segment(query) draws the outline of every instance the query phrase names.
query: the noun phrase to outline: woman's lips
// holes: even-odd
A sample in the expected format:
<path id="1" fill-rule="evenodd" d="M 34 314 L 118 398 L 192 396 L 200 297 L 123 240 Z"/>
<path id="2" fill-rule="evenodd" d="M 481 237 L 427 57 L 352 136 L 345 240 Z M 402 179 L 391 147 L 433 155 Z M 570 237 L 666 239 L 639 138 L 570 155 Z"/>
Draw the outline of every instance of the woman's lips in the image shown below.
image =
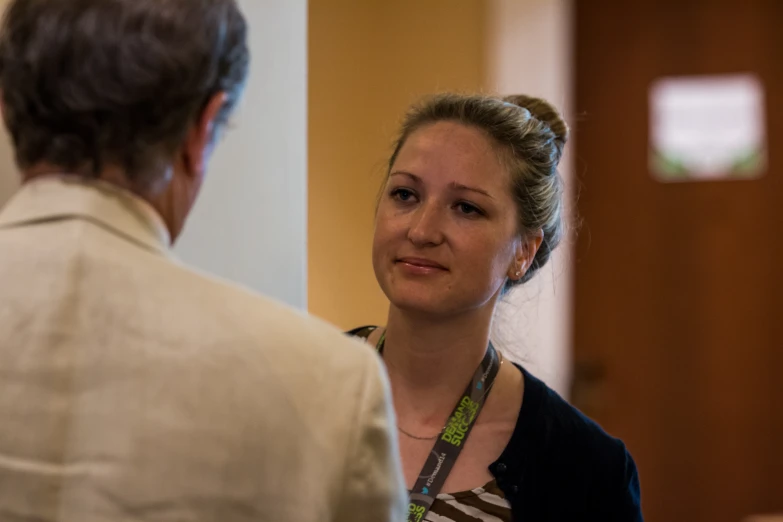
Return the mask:
<path id="1" fill-rule="evenodd" d="M 433 260 L 424 258 L 412 257 L 404 257 L 396 260 L 396 264 L 398 265 L 407 272 L 417 275 L 429 275 L 443 272 L 448 270 L 445 266 Z"/>

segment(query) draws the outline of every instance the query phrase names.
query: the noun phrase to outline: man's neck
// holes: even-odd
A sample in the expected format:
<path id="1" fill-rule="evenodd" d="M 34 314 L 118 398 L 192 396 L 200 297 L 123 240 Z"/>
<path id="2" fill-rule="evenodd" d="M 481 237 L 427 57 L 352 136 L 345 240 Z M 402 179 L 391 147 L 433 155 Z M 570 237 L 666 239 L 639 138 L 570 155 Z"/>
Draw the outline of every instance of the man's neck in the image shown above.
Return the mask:
<path id="1" fill-rule="evenodd" d="M 72 171 L 47 163 L 40 163 L 23 170 L 23 183 L 33 182 L 39 179 L 52 177 L 71 178 L 108 186 L 116 190 L 124 191 L 131 194 L 141 201 L 155 213 L 156 218 L 161 220 L 168 231 L 170 244 L 178 236 L 181 227 L 176 226 L 173 216 L 171 190 L 141 190 L 130 181 L 121 168 L 109 165 L 105 167 L 101 172 L 94 175 L 79 171 Z"/>

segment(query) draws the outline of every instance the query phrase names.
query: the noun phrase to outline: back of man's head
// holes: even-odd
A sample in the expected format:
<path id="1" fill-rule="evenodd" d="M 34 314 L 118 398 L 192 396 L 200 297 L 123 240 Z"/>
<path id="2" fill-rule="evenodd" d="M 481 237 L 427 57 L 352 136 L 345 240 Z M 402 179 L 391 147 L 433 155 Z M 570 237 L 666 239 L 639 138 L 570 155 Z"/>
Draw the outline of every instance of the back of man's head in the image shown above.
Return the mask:
<path id="1" fill-rule="evenodd" d="M 209 126 L 213 133 L 225 122 L 241 94 L 247 74 L 249 58 L 245 22 L 234 0 L 11 0 L 7 9 L 0 35 L 0 87 L 4 120 L 12 137 L 18 164 L 23 171 L 42 163 L 72 174 L 97 178 L 108 165 L 120 169 L 131 184 L 142 186 L 153 184 L 163 174 L 214 96 L 223 93 Z"/>

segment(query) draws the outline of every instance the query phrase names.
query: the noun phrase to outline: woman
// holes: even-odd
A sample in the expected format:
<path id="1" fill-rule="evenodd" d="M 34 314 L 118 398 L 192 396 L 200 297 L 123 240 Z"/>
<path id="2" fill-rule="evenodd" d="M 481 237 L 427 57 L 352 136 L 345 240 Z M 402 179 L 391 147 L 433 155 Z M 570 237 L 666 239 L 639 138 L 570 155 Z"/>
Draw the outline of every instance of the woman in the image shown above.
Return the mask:
<path id="1" fill-rule="evenodd" d="M 637 468 L 621 441 L 612 438 L 521 367 L 505 361 L 488 340 L 497 299 L 508 289 L 526 282 L 546 263 L 563 234 L 563 187 L 557 169 L 569 131 L 556 110 L 544 100 L 522 96 L 505 98 L 443 94 L 413 108 L 406 118 L 389 163 L 388 174 L 378 206 L 372 257 L 377 280 L 391 303 L 386 328 L 364 327 L 351 332 L 376 346 L 388 368 L 398 422 L 402 463 L 411 495 L 409 520 L 641 521 Z"/>

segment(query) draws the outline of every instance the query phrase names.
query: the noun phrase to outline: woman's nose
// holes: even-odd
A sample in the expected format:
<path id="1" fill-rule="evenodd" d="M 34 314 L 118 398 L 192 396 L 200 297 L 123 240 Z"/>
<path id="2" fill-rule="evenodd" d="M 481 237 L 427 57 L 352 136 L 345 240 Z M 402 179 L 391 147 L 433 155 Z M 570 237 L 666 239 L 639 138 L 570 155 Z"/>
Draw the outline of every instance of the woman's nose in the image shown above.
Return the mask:
<path id="1" fill-rule="evenodd" d="M 443 220 L 442 211 L 434 205 L 422 204 L 412 216 L 412 220 L 408 232 L 408 239 L 417 246 L 437 245 L 443 242 Z"/>

